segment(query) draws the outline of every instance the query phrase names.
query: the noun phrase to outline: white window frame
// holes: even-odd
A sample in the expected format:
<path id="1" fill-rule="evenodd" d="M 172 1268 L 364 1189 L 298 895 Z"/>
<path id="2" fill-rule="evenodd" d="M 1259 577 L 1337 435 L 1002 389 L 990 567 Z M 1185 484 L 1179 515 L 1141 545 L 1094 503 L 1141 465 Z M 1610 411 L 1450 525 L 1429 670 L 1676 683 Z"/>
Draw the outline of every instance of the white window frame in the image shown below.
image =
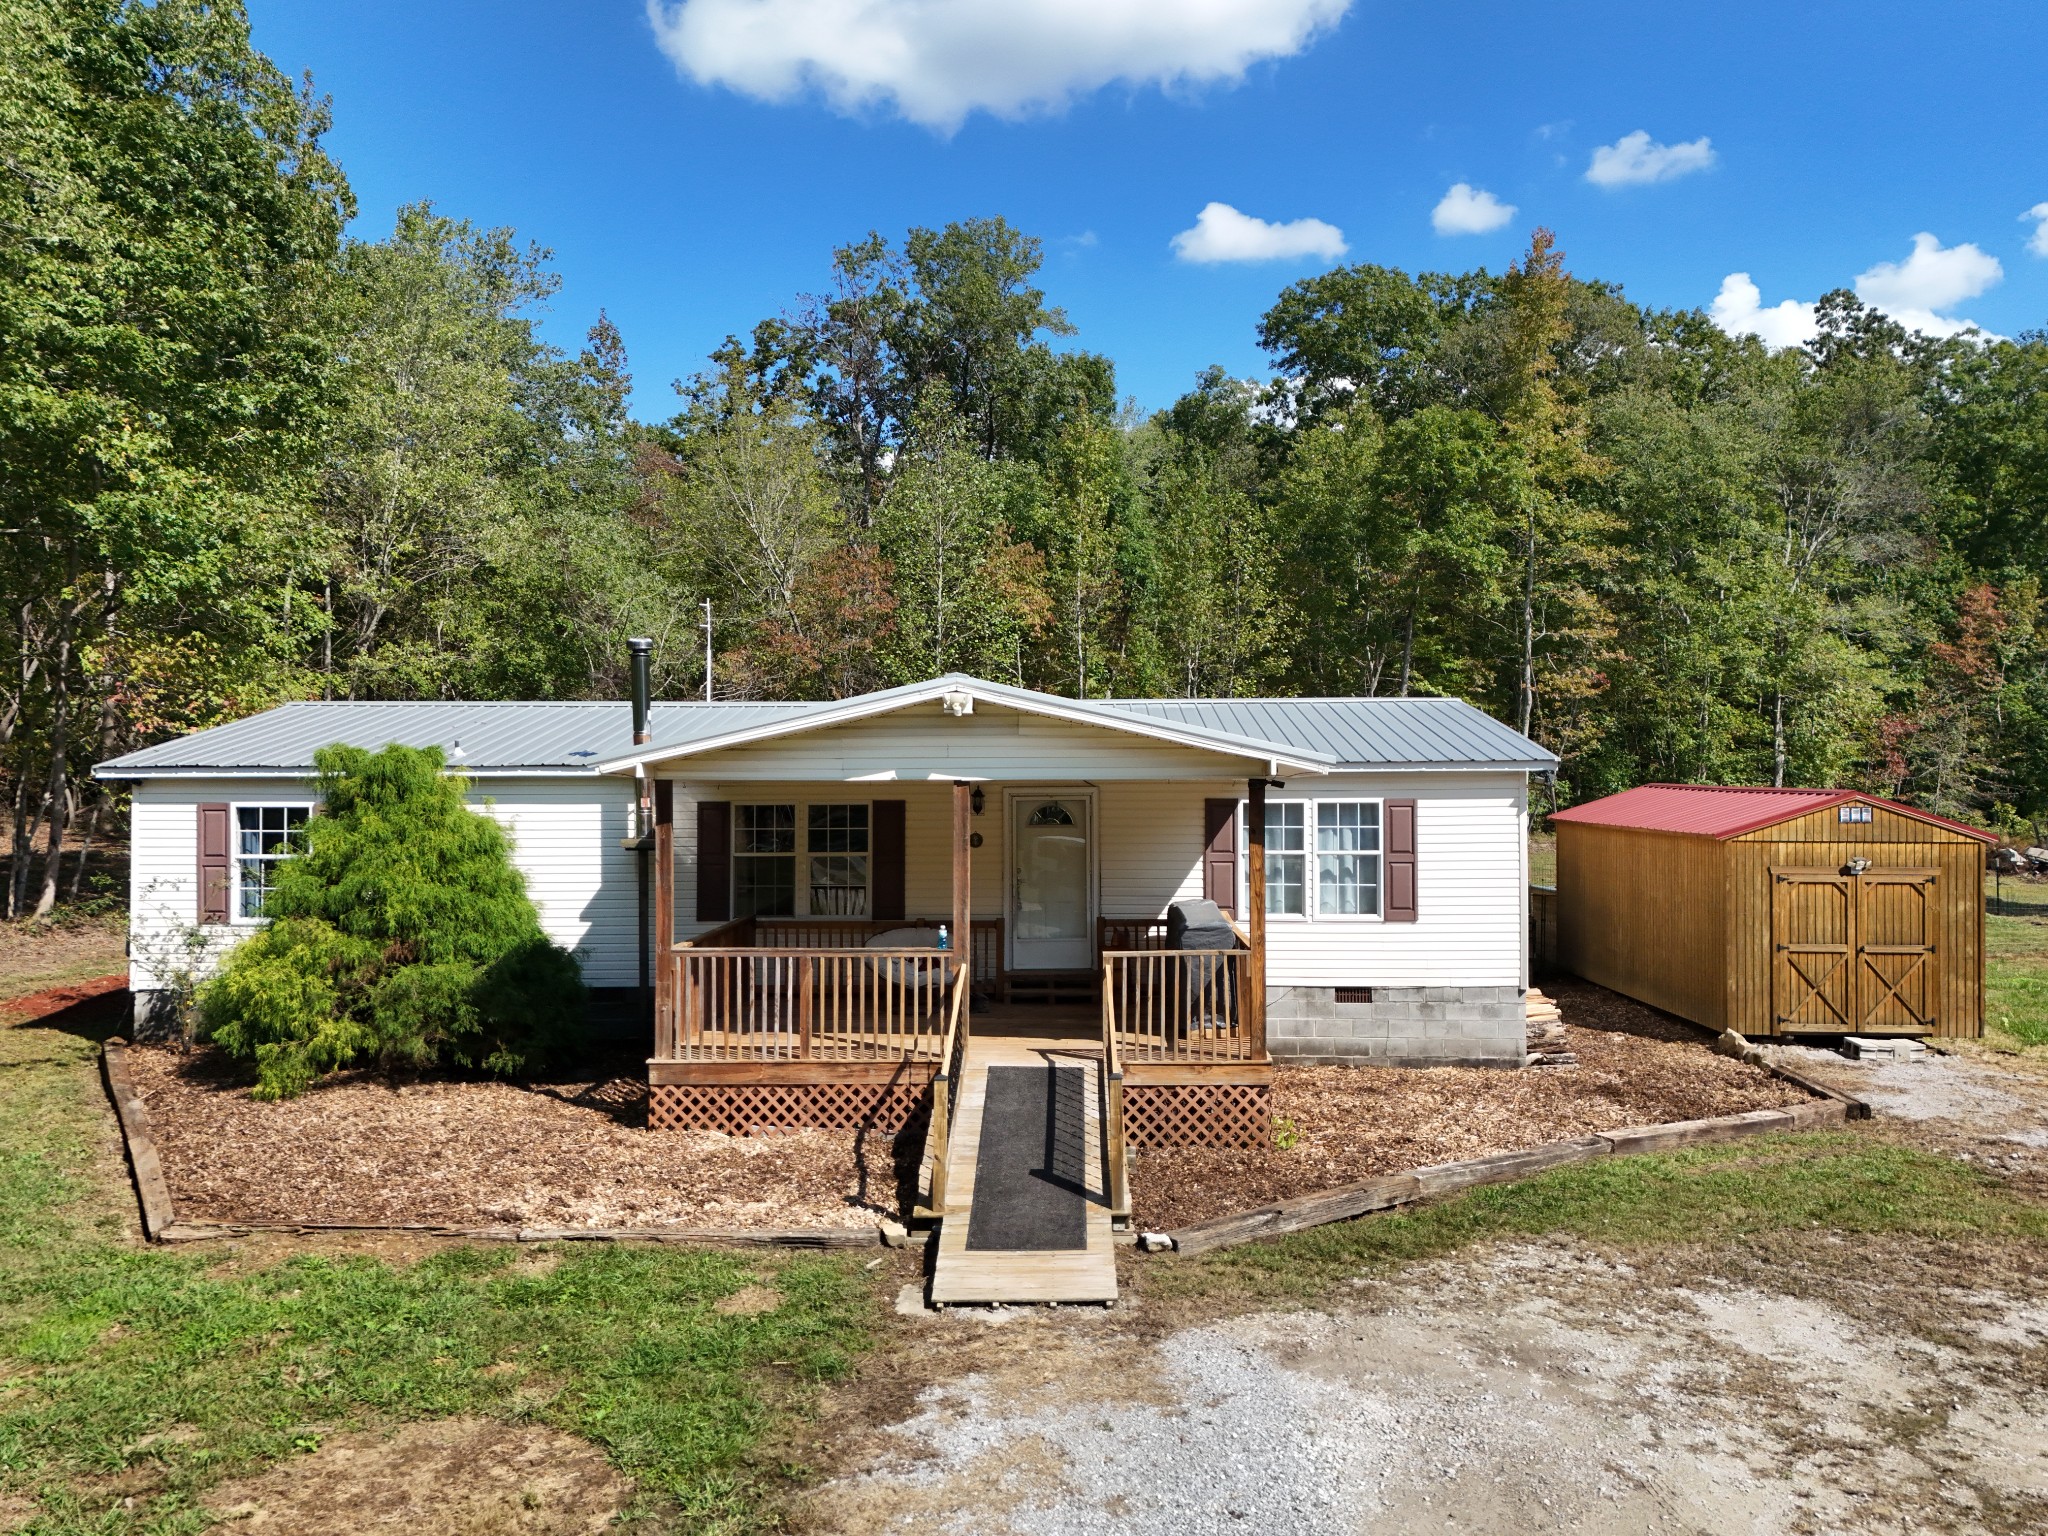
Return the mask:
<path id="1" fill-rule="evenodd" d="M 1335 924 L 1343 926 L 1384 923 L 1386 897 L 1385 796 L 1377 794 L 1332 794 L 1313 797 L 1269 797 L 1268 806 L 1283 804 L 1304 806 L 1306 817 L 1305 911 L 1300 914 L 1277 913 L 1267 908 L 1268 924 Z M 1370 855 L 1378 861 L 1379 912 L 1370 913 L 1323 913 L 1319 911 L 1320 859 L 1324 856 L 1316 846 L 1320 807 L 1327 804 L 1368 804 L 1376 808 L 1381 846 Z M 1239 800 L 1238 875 L 1239 901 L 1249 903 L 1249 801 Z"/>
<path id="2" fill-rule="evenodd" d="M 873 921 L 874 839 L 873 800 L 836 797 L 815 799 L 770 795 L 741 797 L 736 795 L 729 800 L 733 808 L 730 833 L 728 910 L 737 912 L 739 863 L 742 858 L 785 857 L 792 861 L 794 911 L 785 920 L 840 917 L 848 921 Z M 868 842 L 864 911 L 859 917 L 811 911 L 810 859 L 814 856 L 809 847 L 809 816 L 814 807 L 857 807 L 866 809 Z M 748 855 L 740 850 L 739 808 L 743 806 L 786 806 L 793 807 L 795 847 L 790 855 Z M 783 915 L 759 914 L 773 921 Z"/>
<path id="3" fill-rule="evenodd" d="M 309 823 L 317 808 L 317 801 L 301 799 L 234 801 L 229 803 L 230 867 L 228 920 L 230 925 L 251 928 L 262 927 L 270 919 L 243 915 L 243 856 L 240 846 L 240 814 L 242 810 L 304 810 Z M 269 856 L 271 862 L 281 863 L 286 856 Z"/>

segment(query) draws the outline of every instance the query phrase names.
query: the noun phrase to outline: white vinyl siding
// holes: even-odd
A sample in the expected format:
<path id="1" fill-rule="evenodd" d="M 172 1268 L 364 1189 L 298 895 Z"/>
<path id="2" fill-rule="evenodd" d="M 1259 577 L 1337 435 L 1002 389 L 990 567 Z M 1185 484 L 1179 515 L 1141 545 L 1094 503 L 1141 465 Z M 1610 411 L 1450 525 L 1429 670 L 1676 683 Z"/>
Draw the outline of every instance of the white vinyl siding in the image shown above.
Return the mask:
<path id="1" fill-rule="evenodd" d="M 582 953 L 585 983 L 599 987 L 637 986 L 635 854 L 619 845 L 629 835 L 633 793 L 631 780 L 534 778 L 488 780 L 472 786 L 471 803 L 507 827 L 515 859 L 551 940 Z M 191 967 L 201 973 L 252 925 L 245 923 L 198 928 L 197 807 L 203 803 L 256 804 L 306 803 L 306 784 L 273 779 L 146 780 L 135 787 L 131 820 L 131 984 L 140 990 L 161 986 L 163 972 Z"/>
<path id="2" fill-rule="evenodd" d="M 1515 773 L 1360 774 L 1293 780 L 1274 802 L 1409 799 L 1417 801 L 1417 920 L 1397 923 L 1347 918 L 1274 919 L 1267 924 L 1269 986 L 1521 986 L 1527 894 L 1523 873 L 1524 782 Z"/>
<path id="3" fill-rule="evenodd" d="M 1312 802 L 1414 798 L 1418 803 L 1419 920 L 1409 924 L 1345 918 L 1326 920 L 1276 919 L 1268 923 L 1268 977 L 1270 986 L 1520 986 L 1526 895 L 1523 874 L 1523 781 L 1514 773 L 1370 774 L 1299 777 L 1268 801 L 1309 805 L 1309 843 L 1313 843 Z M 1156 916 L 1174 901 L 1201 897 L 1205 798 L 1242 798 L 1243 781 L 1222 779 L 1199 782 L 1098 784 L 1099 911 L 1107 917 Z M 876 787 L 875 796 L 906 801 L 906 913 L 913 918 L 944 919 L 951 905 L 951 785 L 946 783 L 910 782 Z M 679 784 L 677 810 L 679 937 L 705 931 L 694 919 L 694 807 L 683 798 L 800 802 L 818 786 L 788 783 Z M 971 822 L 985 844 L 971 853 L 974 912 L 985 917 L 1002 912 L 1008 869 L 999 784 L 986 785 L 988 811 Z M 1034 780 L 1031 787 L 1076 786 L 1077 778 Z"/>
<path id="4" fill-rule="evenodd" d="M 1521 984 L 1525 915 L 1523 778 L 1514 772 L 1298 775 L 1274 802 L 1414 798 L 1418 803 L 1419 920 L 1412 922 L 1274 920 L 1268 926 L 1268 976 L 1272 986 L 1511 986 Z M 633 785 L 628 778 L 532 778 L 484 780 L 472 796 L 511 831 L 515 858 L 553 940 L 584 952 L 585 979 L 595 987 L 628 987 L 637 984 L 636 854 L 621 845 L 630 832 Z M 1097 787 L 1098 909 L 1109 917 L 1157 916 L 1173 901 L 1201 895 L 1205 798 L 1242 798 L 1244 780 L 1216 775 L 1169 782 L 1103 781 L 1078 745 L 1064 773 L 1007 779 L 1009 787 Z M 195 931 L 197 904 L 197 809 L 199 803 L 283 803 L 306 790 L 289 779 L 147 780 L 135 789 L 132 828 L 132 976 L 138 989 L 156 986 L 156 967 L 182 965 L 180 934 Z M 906 910 L 911 917 L 944 918 L 951 906 L 950 782 L 921 780 L 873 785 L 860 796 L 906 801 Z M 704 931 L 695 917 L 696 799 L 799 804 L 845 801 L 846 791 L 783 779 L 677 783 L 675 814 L 677 936 Z M 1008 876 L 1000 782 L 986 785 L 987 811 L 971 823 L 985 843 L 973 853 L 974 909 L 983 916 L 1001 913 Z M 202 935 L 211 950 L 245 930 L 222 925 Z"/>
<path id="5" fill-rule="evenodd" d="M 1208 781 L 1266 770 L 1265 762 L 1178 745 L 1129 732 L 1073 723 L 979 702 L 973 715 L 952 718 L 934 700 L 865 720 L 768 742 L 664 762 L 663 771 L 686 779 L 733 785 L 800 781 L 909 785 L 960 778 L 994 781 L 995 785 L 1150 780 Z M 756 791 L 733 798 L 762 799 Z"/>

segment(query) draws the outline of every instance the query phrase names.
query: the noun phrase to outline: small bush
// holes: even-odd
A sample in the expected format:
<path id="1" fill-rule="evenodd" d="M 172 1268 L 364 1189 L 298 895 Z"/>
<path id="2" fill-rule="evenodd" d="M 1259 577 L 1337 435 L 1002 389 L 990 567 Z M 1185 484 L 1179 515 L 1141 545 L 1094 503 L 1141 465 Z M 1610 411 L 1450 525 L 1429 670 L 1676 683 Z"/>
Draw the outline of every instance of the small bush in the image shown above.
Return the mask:
<path id="1" fill-rule="evenodd" d="M 265 908 L 270 925 L 235 948 L 219 975 L 201 987 L 197 999 L 202 1031 L 231 1054 L 256 1064 L 259 1097 L 290 1097 L 324 1074 L 365 1060 L 391 1070 L 451 1063 L 509 1074 L 537 1067 L 566 1047 L 581 1024 L 583 990 L 576 958 L 548 941 L 497 822 L 468 808 L 463 779 L 444 774 L 440 751 L 392 746 L 375 753 L 333 745 L 316 754 L 323 810 L 307 823 L 304 852 L 279 867 Z"/>

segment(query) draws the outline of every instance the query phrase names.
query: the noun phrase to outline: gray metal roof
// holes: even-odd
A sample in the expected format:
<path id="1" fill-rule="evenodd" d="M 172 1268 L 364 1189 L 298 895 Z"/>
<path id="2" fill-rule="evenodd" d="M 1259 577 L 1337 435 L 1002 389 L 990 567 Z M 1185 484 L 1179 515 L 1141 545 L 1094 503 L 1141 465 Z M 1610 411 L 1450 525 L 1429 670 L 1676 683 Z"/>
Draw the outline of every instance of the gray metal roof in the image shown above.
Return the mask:
<path id="1" fill-rule="evenodd" d="M 338 742 L 374 750 L 388 744 L 444 747 L 453 762 L 476 774 L 584 774 L 636 754 L 630 739 L 630 708 L 625 702 L 345 702 L 293 702 L 254 716 L 126 754 L 96 767 L 96 776 L 113 779 L 230 774 L 310 774 L 316 748 Z M 1120 722 L 1184 732 L 1192 745 L 1267 748 L 1338 768 L 1501 766 L 1542 771 L 1557 762 L 1553 755 L 1460 699 L 1432 698 L 1075 701 L 1034 695 L 1004 685 L 974 684 L 987 697 L 1023 701 L 1036 697 L 1112 726 Z M 860 701 L 819 702 L 664 702 L 652 706 L 652 752 L 667 753 L 705 742 L 839 718 Z M 871 704 L 930 691 L 934 683 L 867 696 Z"/>
<path id="2" fill-rule="evenodd" d="M 338 742 L 374 750 L 391 743 L 417 747 L 439 745 L 471 773 L 594 773 L 596 763 L 631 751 L 631 711 L 625 702 L 291 702 L 257 715 L 132 752 L 97 766 L 101 778 L 133 778 L 208 772 L 312 772 L 315 749 Z M 732 703 L 666 702 L 654 704 L 650 726 L 657 739 L 682 741 L 717 735 L 799 715 L 817 706 L 800 703 Z"/>
<path id="3" fill-rule="evenodd" d="M 1111 707 L 1178 724 L 1280 743 L 1303 751 L 1328 755 L 1344 768 L 1499 765 L 1541 771 L 1557 764 L 1555 755 L 1463 700 L 1443 697 L 1372 698 L 1111 700 Z"/>

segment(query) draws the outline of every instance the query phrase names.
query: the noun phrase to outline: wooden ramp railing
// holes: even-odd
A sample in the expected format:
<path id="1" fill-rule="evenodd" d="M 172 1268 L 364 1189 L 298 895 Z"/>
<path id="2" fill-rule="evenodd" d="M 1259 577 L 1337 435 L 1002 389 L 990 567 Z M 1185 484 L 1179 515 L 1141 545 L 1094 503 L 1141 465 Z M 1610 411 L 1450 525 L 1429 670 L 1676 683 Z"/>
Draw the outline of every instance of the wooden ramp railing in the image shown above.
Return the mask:
<path id="1" fill-rule="evenodd" d="M 957 980 L 932 1086 L 925 1154 L 929 1174 L 925 1204 L 915 1214 L 921 1219 L 943 1218 L 948 1213 L 948 1167 L 957 1100 L 966 1070 L 970 1032 L 969 987 Z"/>
<path id="2" fill-rule="evenodd" d="M 1103 1058 L 1101 1071 L 1102 1115 L 1104 1135 L 1105 1180 L 1112 1224 L 1127 1225 L 1131 1215 L 1127 1137 L 1124 1114 L 1124 1078 L 1117 1035 L 1110 1009 L 1104 1005 Z"/>

